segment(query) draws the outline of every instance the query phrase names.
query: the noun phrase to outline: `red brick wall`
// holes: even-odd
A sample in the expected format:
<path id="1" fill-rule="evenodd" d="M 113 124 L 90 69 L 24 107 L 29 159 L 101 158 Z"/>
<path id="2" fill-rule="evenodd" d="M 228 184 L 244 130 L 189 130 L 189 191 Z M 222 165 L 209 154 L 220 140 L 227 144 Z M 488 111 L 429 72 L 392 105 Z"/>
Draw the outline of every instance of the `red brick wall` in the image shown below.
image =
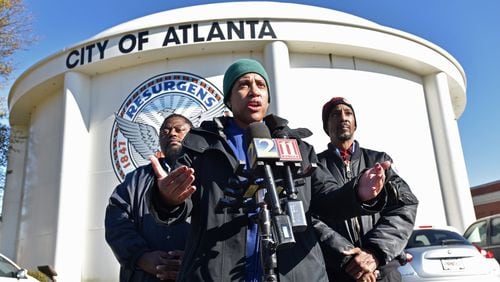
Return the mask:
<path id="1" fill-rule="evenodd" d="M 496 214 L 500 214 L 500 201 L 494 201 L 496 202 L 485 203 L 487 204 L 474 205 L 475 212 L 476 218 L 480 218 L 491 215 Z M 472 197 L 477 196 L 482 196 L 499 191 L 500 191 L 500 181 L 495 181 L 497 182 L 493 182 L 477 186 L 471 188 L 471 193 Z"/>
<path id="2" fill-rule="evenodd" d="M 477 186 L 471 188 L 471 193 L 473 197 L 479 195 L 490 193 L 497 191 L 500 191 L 500 181 L 496 181 L 498 182 L 494 182 L 481 185 Z"/>
<path id="3" fill-rule="evenodd" d="M 487 216 L 496 214 L 500 214 L 500 202 L 496 201 L 498 202 L 496 202 L 474 206 L 476 217 L 477 218 L 481 218 Z"/>

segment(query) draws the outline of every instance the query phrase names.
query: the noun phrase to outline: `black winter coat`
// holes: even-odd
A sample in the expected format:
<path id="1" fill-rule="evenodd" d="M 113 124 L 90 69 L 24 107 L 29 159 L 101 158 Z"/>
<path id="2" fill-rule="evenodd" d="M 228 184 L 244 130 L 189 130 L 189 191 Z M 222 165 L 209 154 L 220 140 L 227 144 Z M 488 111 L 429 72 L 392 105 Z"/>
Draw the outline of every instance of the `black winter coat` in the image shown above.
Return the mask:
<path id="1" fill-rule="evenodd" d="M 137 261 L 144 253 L 159 250 L 167 251 L 178 250 L 184 250 L 189 229 L 189 223 L 183 221 L 176 225 L 169 226 L 157 223 L 151 214 L 148 206 L 151 188 L 155 186 L 156 177 L 151 165 L 145 165 L 128 174 L 123 182 L 117 186 L 110 197 L 105 216 L 105 237 L 107 242 L 120 264 L 120 282 L 151 282 L 161 281 L 154 276 L 137 268 Z"/>
<path id="2" fill-rule="evenodd" d="M 319 218 L 329 226 L 317 224 L 317 231 L 322 239 L 321 247 L 324 253 L 328 275 L 336 281 L 353 281 L 342 269 L 348 258 L 339 253 L 354 246 L 370 250 L 375 254 L 381 265 L 380 270 L 382 278 L 392 271 L 396 271 L 400 263 L 396 259 L 402 252 L 413 229 L 417 211 L 418 201 L 407 184 L 391 167 L 386 174 L 386 184 L 384 188 L 388 196 L 386 205 L 382 211 L 374 214 L 355 217 L 347 220 L 335 220 L 321 216 Z M 374 166 L 374 164 L 389 160 L 392 164 L 392 159 L 385 153 L 359 147 L 359 143 L 355 141 L 355 149 L 350 161 L 349 171 L 331 143 L 328 149 L 317 155 L 320 161 L 333 175 L 341 184 L 347 183 L 362 172 L 365 168 Z"/>
<path id="3" fill-rule="evenodd" d="M 220 199 L 225 198 L 224 189 L 231 187 L 229 180 L 234 177 L 239 162 L 226 141 L 224 131 L 227 118 L 217 118 L 213 121 L 205 122 L 198 128 L 193 128 L 183 141 L 184 156 L 179 159 L 180 162 L 194 168 L 196 191 L 185 203 L 177 207 L 166 207 L 154 200 L 154 206 L 158 212 L 158 217 L 166 223 L 172 223 L 190 215 L 192 228 L 185 251 L 182 268 L 178 281 L 244 281 L 245 275 L 246 234 L 248 223 L 248 215 L 240 210 L 230 210 L 226 209 L 221 212 L 215 210 L 216 205 Z M 295 234 L 296 243 L 290 249 L 278 250 L 277 261 L 280 282 L 293 281 L 327 281 L 323 257 L 311 223 L 310 211 L 314 210 L 328 217 L 339 219 L 347 218 L 361 213 L 363 209 L 357 198 L 354 180 L 350 182 L 343 188 L 338 190 L 338 184 L 320 164 L 311 176 L 304 178 L 303 186 L 298 186 L 299 198 L 303 203 L 308 223 L 307 230 Z M 264 119 L 274 137 L 278 130 L 290 137 L 299 137 L 296 131 L 291 130 L 286 126 L 287 121 L 272 115 Z M 313 147 L 299 139 L 298 141 L 303 160 L 302 164 L 305 168 L 310 163 L 318 163 Z M 383 206 L 384 200 L 378 201 Z"/>

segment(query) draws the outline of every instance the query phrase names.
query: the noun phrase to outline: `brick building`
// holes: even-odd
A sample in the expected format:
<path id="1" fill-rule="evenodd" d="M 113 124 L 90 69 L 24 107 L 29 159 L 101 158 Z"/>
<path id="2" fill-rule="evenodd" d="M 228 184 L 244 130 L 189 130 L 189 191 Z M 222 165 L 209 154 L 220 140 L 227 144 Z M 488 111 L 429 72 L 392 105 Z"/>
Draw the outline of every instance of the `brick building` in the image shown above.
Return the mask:
<path id="1" fill-rule="evenodd" d="M 471 192 L 473 199 L 473 201 L 476 217 L 479 218 L 495 214 L 500 214 L 500 180 L 476 186 L 471 188 Z"/>

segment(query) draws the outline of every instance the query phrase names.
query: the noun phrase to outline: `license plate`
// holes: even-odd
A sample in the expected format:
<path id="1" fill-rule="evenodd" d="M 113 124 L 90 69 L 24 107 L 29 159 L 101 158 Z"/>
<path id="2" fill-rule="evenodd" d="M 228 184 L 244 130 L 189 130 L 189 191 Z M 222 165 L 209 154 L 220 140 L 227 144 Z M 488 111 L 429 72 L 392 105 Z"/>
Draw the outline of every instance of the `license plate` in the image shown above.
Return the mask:
<path id="1" fill-rule="evenodd" d="M 442 259 L 441 261 L 443 269 L 443 270 L 452 271 L 464 270 L 465 268 L 462 259 Z"/>

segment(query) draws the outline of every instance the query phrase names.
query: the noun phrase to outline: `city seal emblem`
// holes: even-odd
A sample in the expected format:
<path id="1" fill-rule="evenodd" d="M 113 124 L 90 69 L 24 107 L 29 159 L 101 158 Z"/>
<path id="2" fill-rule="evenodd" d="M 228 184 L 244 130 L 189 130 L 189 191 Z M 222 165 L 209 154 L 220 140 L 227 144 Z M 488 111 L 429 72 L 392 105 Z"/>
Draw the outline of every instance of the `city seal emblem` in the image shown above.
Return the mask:
<path id="1" fill-rule="evenodd" d="M 182 115 L 190 119 L 194 126 L 198 126 L 201 122 L 223 114 L 227 111 L 223 103 L 223 95 L 217 87 L 204 78 L 189 73 L 179 72 L 171 72 L 155 76 L 144 82 L 131 92 L 115 115 L 115 120 L 111 131 L 110 150 L 113 169 L 120 182 L 124 180 L 125 175 L 138 167 L 149 163 L 149 157 L 160 152 L 158 139 L 159 128 L 165 118 L 174 113 Z"/>

